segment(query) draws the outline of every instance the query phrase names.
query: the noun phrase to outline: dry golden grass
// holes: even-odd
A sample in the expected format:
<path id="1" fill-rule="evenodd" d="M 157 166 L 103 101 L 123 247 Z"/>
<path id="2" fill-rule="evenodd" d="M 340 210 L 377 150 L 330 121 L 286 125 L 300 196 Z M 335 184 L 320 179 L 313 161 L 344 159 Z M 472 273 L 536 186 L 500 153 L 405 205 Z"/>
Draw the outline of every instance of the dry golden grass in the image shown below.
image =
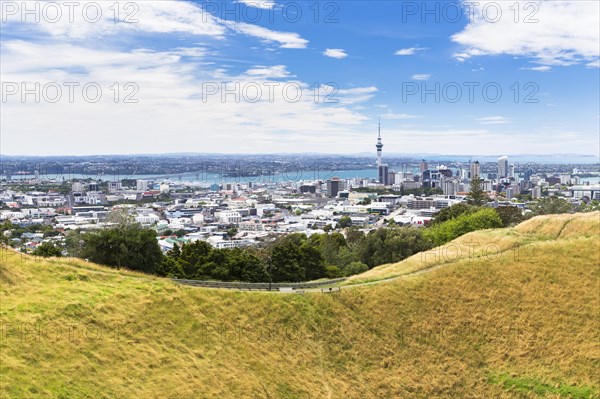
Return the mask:
<path id="1" fill-rule="evenodd" d="M 293 295 L 206 290 L 176 285 L 167 280 L 113 270 L 83 262 L 43 261 L 5 252 L 0 269 L 0 320 L 2 324 L 0 346 L 0 398 L 515 398 L 600 397 L 600 314 L 600 240 L 594 230 L 598 214 L 587 214 L 564 225 L 563 217 L 534 219 L 513 230 L 498 230 L 474 233 L 472 237 L 497 242 L 501 248 L 508 248 L 520 239 L 531 245 L 521 256 L 476 257 L 449 261 L 436 271 L 383 284 L 343 289 L 339 294 Z M 562 232 L 559 239 L 548 237 L 550 231 Z"/>
<path id="2" fill-rule="evenodd" d="M 535 217 L 511 229 L 494 229 L 469 233 L 447 244 L 422 253 L 417 254 L 397 263 L 378 266 L 364 273 L 349 278 L 346 284 L 354 284 L 388 279 L 462 260 L 475 261 L 475 260 L 512 259 L 524 258 L 536 252 L 539 242 L 549 239 L 566 239 L 572 237 L 600 237 L 600 211 L 592 213 L 565 214 Z"/>

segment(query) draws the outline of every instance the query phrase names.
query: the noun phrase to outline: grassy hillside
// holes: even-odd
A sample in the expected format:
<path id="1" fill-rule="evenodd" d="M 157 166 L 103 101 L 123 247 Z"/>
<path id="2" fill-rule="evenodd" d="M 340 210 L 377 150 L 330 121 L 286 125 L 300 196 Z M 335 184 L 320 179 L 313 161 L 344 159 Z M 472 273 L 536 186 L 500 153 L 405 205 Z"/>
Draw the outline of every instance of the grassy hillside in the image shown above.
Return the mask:
<path id="1" fill-rule="evenodd" d="M 5 252 L 0 256 L 0 323 L 0 398 L 430 398 L 600 398 L 600 237 L 600 214 L 537 217 L 513 229 L 478 232 L 460 238 L 454 244 L 467 245 L 467 238 L 481 243 L 479 252 L 474 245 L 473 255 L 430 260 L 414 257 L 395 265 L 382 266 L 355 278 L 351 283 L 383 279 L 428 267 L 430 272 L 380 284 L 343 288 L 340 293 L 294 295 L 206 290 L 175 285 L 169 281 L 128 272 L 119 272 L 80 261 L 40 260 Z M 497 256 L 485 255 L 484 243 L 501 251 Z"/>
<path id="2" fill-rule="evenodd" d="M 465 235 L 447 244 L 429 251 L 417 254 L 399 263 L 378 266 L 362 274 L 351 277 L 346 284 L 354 284 L 381 280 L 393 278 L 423 270 L 440 267 L 458 260 L 481 261 L 500 259 L 525 259 L 531 256 L 535 256 L 541 243 L 550 240 L 560 240 L 572 237 L 589 238 L 597 237 L 600 232 L 600 213 L 596 212 L 589 214 L 569 214 L 535 217 L 511 229 L 499 229 L 483 231 L 476 231 Z"/>

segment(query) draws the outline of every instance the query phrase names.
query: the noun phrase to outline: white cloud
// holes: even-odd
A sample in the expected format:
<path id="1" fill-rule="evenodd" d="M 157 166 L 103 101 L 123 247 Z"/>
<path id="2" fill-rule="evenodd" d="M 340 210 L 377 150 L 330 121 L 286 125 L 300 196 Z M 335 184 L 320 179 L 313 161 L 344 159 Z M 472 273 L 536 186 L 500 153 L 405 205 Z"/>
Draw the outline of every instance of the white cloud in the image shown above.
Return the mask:
<path id="1" fill-rule="evenodd" d="M 322 90 L 317 100 L 311 83 L 295 80 L 284 65 L 254 67 L 239 76 L 233 76 L 218 65 L 210 64 L 200 57 L 188 58 L 184 54 L 201 55 L 198 51 L 183 49 L 156 51 L 145 49 L 127 51 L 85 48 L 75 44 L 37 44 L 20 41 L 2 42 L 2 80 L 9 82 L 78 82 L 75 101 L 70 103 L 64 99 L 56 103 L 26 101 L 22 103 L 18 97 L 11 97 L 0 109 L 2 152 L 8 154 L 28 152 L 34 154 L 145 153 L 188 151 L 209 152 L 268 152 L 289 151 L 291 142 L 295 151 L 314 151 L 315 146 L 324 145 L 333 146 L 341 137 L 362 132 L 362 124 L 369 118 L 353 108 L 357 103 L 370 99 L 378 90 L 374 87 L 357 87 L 335 91 Z M 119 103 L 114 101 L 112 87 L 116 80 L 121 85 L 131 81 L 140 88 L 135 96 L 139 103 L 123 104 L 123 97 L 129 92 L 122 90 Z M 95 81 L 103 90 L 102 99 L 96 103 L 85 102 L 81 97 L 81 85 Z M 251 90 L 234 90 L 234 94 L 223 97 L 223 85 L 230 89 L 235 87 L 235 83 L 252 85 Z M 221 89 L 219 93 L 207 96 L 206 83 Z M 87 137 L 96 136 L 103 140 L 74 140 L 83 133 Z M 259 99 L 254 103 L 255 87 L 260 87 Z M 27 137 L 27 151 L 23 145 L 23 137 Z M 296 102 L 295 96 L 298 88 L 301 95 Z M 271 98 L 268 84 L 274 87 Z M 290 87 L 287 93 L 283 88 L 287 83 Z M 338 103 L 323 101 L 339 99 Z"/>
<path id="2" fill-rule="evenodd" d="M 475 120 L 483 124 L 490 124 L 488 125 L 495 124 L 505 124 L 510 123 L 510 119 L 502 116 L 487 116 L 489 117 L 484 117 L 478 118 Z"/>
<path id="3" fill-rule="evenodd" d="M 529 67 L 520 68 L 523 70 L 528 70 L 542 72 L 546 72 L 551 70 L 551 67 L 546 65 L 543 66 Z"/>
<path id="4" fill-rule="evenodd" d="M 250 69 L 245 72 L 245 75 L 252 77 L 259 77 L 269 79 L 284 78 L 292 76 L 287 70 L 286 65 L 277 65 L 270 67 L 258 66 L 254 68 Z"/>
<path id="5" fill-rule="evenodd" d="M 21 21 L 20 15 L 8 16 L 5 25 L 17 28 L 35 28 L 47 33 L 54 38 L 73 39 L 97 38 L 130 32 L 175 33 L 184 33 L 217 37 L 223 37 L 227 29 L 221 24 L 219 19 L 192 3 L 181 1 L 164 1 L 158 0 L 145 2 L 103 2 L 85 1 L 76 3 L 72 21 L 69 20 L 69 9 L 64 6 L 62 12 L 62 17 L 55 22 L 50 22 L 44 17 L 36 24 L 32 17 Z M 90 6 L 89 14 L 95 17 L 94 10 L 98 9 L 99 20 L 95 22 L 90 22 L 90 18 L 83 18 L 83 7 Z M 118 8 L 119 14 L 114 13 Z"/>
<path id="6" fill-rule="evenodd" d="M 423 81 L 428 80 L 432 77 L 431 76 L 430 74 L 415 74 L 411 76 L 411 79 L 414 80 Z"/>
<path id="7" fill-rule="evenodd" d="M 346 89 L 340 89 L 336 86 L 332 91 L 332 87 L 324 85 L 320 92 L 325 93 L 333 93 L 329 96 L 339 100 L 340 104 L 346 105 L 359 103 L 367 101 L 373 98 L 376 93 L 378 92 L 378 88 L 373 86 L 367 87 L 362 87 Z"/>
<path id="8" fill-rule="evenodd" d="M 239 0 L 238 2 L 250 7 L 253 7 L 263 9 L 273 9 L 276 5 L 277 3 L 273 0 Z"/>
<path id="9" fill-rule="evenodd" d="M 600 60 L 596 60 L 591 62 L 590 62 L 585 65 L 589 68 L 600 68 Z"/>
<path id="10" fill-rule="evenodd" d="M 202 7 L 188 1 L 172 1 L 154 0 L 141 2 L 96 2 L 92 1 L 78 2 L 78 7 L 83 8 L 86 3 L 92 3 L 96 7 L 101 7 L 101 18 L 98 22 L 92 23 L 82 18 L 75 18 L 73 22 L 69 21 L 68 15 L 54 24 L 43 20 L 39 23 L 34 23 L 33 18 L 26 19 L 25 23 L 21 22 L 20 15 L 8 17 L 4 29 L 14 28 L 19 29 L 27 28 L 40 30 L 56 39 L 82 40 L 91 38 L 96 39 L 109 36 L 138 33 L 175 33 L 206 36 L 216 39 L 223 39 L 228 33 L 235 32 L 258 38 L 268 42 L 278 43 L 281 48 L 305 48 L 309 42 L 296 33 L 275 31 L 259 26 L 248 23 L 222 20 L 216 17 Z M 117 7 L 121 10 L 119 16 L 121 20 L 128 16 L 137 22 L 127 23 L 121 21 L 115 22 L 115 11 Z M 127 4 L 134 4 L 135 8 L 128 9 Z"/>
<path id="11" fill-rule="evenodd" d="M 296 49 L 302 49 L 307 47 L 308 40 L 302 38 L 299 34 L 291 32 L 283 32 L 275 31 L 259 26 L 241 22 L 238 23 L 227 21 L 225 23 L 231 28 L 237 32 L 262 39 L 268 42 L 278 42 L 281 48 Z"/>
<path id="12" fill-rule="evenodd" d="M 412 48 L 407 48 L 401 49 L 395 52 L 394 55 L 407 56 L 416 54 L 417 51 L 421 51 L 426 49 L 427 48 L 423 48 L 411 47 Z"/>
<path id="13" fill-rule="evenodd" d="M 328 57 L 340 59 L 347 57 L 347 53 L 342 49 L 331 49 L 327 48 L 322 54 Z"/>
<path id="14" fill-rule="evenodd" d="M 600 34 L 598 27 L 600 23 L 600 1 L 582 1 L 544 0 L 533 2 L 524 1 L 516 2 L 498 2 L 485 0 L 478 2 L 469 2 L 474 11 L 468 25 L 460 32 L 451 36 L 452 40 L 464 46 L 464 50 L 453 55 L 459 62 L 475 56 L 506 54 L 533 58 L 539 63 L 545 65 L 571 65 L 582 61 L 593 62 L 599 60 Z M 488 22 L 496 17 L 496 7 L 501 7 L 501 13 L 497 22 Z M 515 8 L 521 10 L 515 23 Z"/>

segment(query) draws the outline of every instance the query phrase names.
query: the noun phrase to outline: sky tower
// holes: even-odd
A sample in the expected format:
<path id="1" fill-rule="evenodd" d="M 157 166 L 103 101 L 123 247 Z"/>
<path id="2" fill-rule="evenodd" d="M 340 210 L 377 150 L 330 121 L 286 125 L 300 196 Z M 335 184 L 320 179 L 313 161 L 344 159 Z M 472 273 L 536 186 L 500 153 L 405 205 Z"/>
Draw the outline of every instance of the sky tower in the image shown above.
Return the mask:
<path id="1" fill-rule="evenodd" d="M 382 163 L 382 150 L 383 146 L 381 136 L 381 126 L 380 121 L 379 119 L 378 130 L 378 137 L 376 146 L 377 150 L 377 165 L 378 167 L 383 164 Z"/>
<path id="2" fill-rule="evenodd" d="M 377 160 L 378 178 L 378 182 L 386 186 L 389 185 L 389 180 L 388 165 L 382 163 L 382 151 L 383 145 L 381 137 L 381 125 L 379 119 L 378 130 L 378 138 L 376 146 L 377 152 Z"/>

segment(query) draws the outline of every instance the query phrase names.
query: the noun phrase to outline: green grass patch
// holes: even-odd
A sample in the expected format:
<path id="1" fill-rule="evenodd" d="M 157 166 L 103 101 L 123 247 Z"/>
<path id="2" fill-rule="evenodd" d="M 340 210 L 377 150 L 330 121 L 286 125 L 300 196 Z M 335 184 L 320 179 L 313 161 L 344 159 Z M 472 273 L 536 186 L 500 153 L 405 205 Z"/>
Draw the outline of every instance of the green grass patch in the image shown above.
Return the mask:
<path id="1" fill-rule="evenodd" d="M 505 373 L 499 374 L 492 374 L 488 377 L 488 381 L 493 384 L 498 384 L 508 391 L 522 393 L 533 393 L 539 396 L 558 395 L 565 398 L 580 399 L 589 399 L 600 398 L 598 390 L 587 386 L 574 386 L 562 382 L 552 383 L 546 383 L 537 378 L 524 376 L 513 376 Z"/>

